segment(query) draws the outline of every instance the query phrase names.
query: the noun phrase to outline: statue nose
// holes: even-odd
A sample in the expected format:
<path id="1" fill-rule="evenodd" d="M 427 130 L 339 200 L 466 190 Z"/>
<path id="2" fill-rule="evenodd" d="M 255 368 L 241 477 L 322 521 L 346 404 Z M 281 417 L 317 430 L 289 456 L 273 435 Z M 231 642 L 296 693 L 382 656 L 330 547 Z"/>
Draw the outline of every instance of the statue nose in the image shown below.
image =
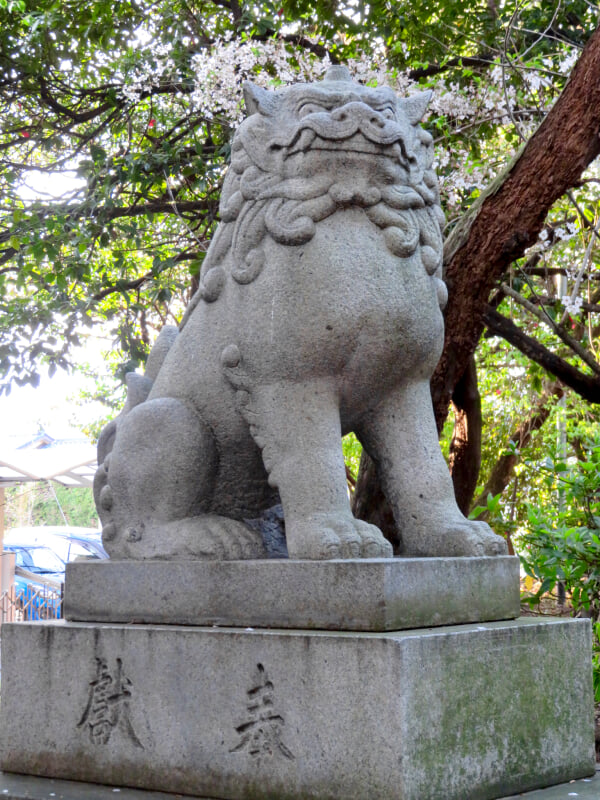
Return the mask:
<path id="1" fill-rule="evenodd" d="M 386 122 L 385 118 L 378 112 L 369 106 L 361 102 L 354 101 L 346 104 L 332 112 L 332 118 L 337 121 L 342 122 L 349 120 L 360 123 L 368 123 L 377 128 L 384 129 Z"/>

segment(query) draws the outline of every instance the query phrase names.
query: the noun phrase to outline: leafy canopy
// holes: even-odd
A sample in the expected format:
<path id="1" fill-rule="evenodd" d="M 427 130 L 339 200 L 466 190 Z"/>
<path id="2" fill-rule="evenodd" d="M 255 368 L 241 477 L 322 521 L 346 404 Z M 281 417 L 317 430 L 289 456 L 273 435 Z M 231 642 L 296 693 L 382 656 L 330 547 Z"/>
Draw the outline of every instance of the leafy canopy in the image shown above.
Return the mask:
<path id="1" fill-rule="evenodd" d="M 114 335 L 113 368 L 120 376 L 142 363 L 157 330 L 167 322 L 177 322 L 194 288 L 217 216 L 218 200 L 232 129 L 241 116 L 240 84 L 247 76 L 266 85 L 319 76 L 329 62 L 350 61 L 357 76 L 364 81 L 386 80 L 406 92 L 418 81 L 438 88 L 429 123 L 439 139 L 440 173 L 451 219 L 471 203 L 497 166 L 516 147 L 515 118 L 534 125 L 565 82 L 568 69 L 592 27 L 594 8 L 582 0 L 563 7 L 534 2 L 519 16 L 504 2 L 332 2 L 326 0 L 273 3 L 130 0 L 0 0 L 0 389 L 37 380 L 44 364 L 51 370 L 69 365 L 72 349 L 95 323 Z"/>

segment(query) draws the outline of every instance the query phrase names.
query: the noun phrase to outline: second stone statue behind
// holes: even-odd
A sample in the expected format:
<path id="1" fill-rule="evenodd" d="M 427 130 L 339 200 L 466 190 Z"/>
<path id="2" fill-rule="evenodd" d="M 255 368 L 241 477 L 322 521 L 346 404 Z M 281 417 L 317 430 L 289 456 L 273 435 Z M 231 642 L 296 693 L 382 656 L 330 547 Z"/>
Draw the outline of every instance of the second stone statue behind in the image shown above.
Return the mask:
<path id="1" fill-rule="evenodd" d="M 392 548 L 376 527 L 354 518 L 350 510 L 340 436 L 353 430 L 376 463 L 401 536 L 404 556 L 473 556 L 505 554 L 505 543 L 483 523 L 466 520 L 457 507 L 449 474 L 438 444 L 428 384 L 443 345 L 442 214 L 433 163 L 432 137 L 419 126 L 430 96 L 427 92 L 400 100 L 389 88 L 368 88 L 353 81 L 345 67 L 332 67 L 322 82 L 294 85 L 271 92 L 249 84 L 244 91 L 248 116 L 235 135 L 220 207 L 221 220 L 204 262 L 200 286 L 179 329 L 164 329 L 149 358 L 145 375 L 129 375 L 126 407 L 101 433 L 95 491 L 107 552 L 115 559 L 226 559 L 265 558 L 262 534 L 246 523 L 281 502 L 289 558 L 312 559 L 392 557 Z"/>

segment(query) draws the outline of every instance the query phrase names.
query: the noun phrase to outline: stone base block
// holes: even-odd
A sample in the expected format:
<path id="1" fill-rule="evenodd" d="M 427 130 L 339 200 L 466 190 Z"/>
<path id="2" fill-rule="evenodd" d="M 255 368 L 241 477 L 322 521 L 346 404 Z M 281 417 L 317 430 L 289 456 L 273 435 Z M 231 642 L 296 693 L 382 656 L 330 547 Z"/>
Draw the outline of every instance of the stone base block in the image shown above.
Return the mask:
<path id="1" fill-rule="evenodd" d="M 275 560 L 170 562 L 152 561 L 115 561 L 75 562 L 68 565 L 63 614 L 67 620 L 252 627 L 380 631 L 517 618 L 520 610 L 518 557 L 433 558 L 314 561 Z"/>
<path id="2" fill-rule="evenodd" d="M 594 774 L 594 744 L 591 672 L 591 636 L 589 620 L 532 619 L 388 633 L 343 633 L 48 622 L 3 625 L 2 638 L 1 766 L 5 771 L 231 800 L 486 800 Z"/>

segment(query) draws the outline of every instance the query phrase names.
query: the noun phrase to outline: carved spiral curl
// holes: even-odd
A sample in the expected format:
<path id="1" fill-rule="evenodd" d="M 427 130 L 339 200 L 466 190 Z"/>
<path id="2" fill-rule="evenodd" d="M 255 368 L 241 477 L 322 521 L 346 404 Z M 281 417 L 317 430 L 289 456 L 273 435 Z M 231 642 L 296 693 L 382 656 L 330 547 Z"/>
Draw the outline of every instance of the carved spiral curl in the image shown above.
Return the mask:
<path id="1" fill-rule="evenodd" d="M 188 307 L 182 327 L 199 301 L 212 302 L 218 299 L 227 281 L 226 263 L 232 278 L 239 284 L 248 284 L 257 278 L 265 264 L 263 241 L 269 235 L 278 243 L 291 246 L 304 244 L 314 237 L 317 223 L 331 215 L 338 209 L 354 204 L 363 208 L 368 218 L 381 229 L 387 246 L 394 255 L 404 258 L 412 256 L 418 248 L 424 268 L 441 285 L 437 288 L 441 305 L 445 300 L 446 290 L 440 279 L 442 242 L 440 227 L 445 218 L 439 204 L 437 179 L 431 167 L 433 157 L 430 134 L 419 129 L 417 135 L 420 145 L 416 182 L 344 191 L 334 178 L 322 173 L 306 178 L 281 178 L 277 171 L 267 171 L 268 160 L 262 157 L 255 160 L 245 147 L 244 136 L 236 135 L 232 147 L 232 163 L 224 185 L 220 207 L 221 223 L 207 254 L 202 270 L 199 290 Z"/>

